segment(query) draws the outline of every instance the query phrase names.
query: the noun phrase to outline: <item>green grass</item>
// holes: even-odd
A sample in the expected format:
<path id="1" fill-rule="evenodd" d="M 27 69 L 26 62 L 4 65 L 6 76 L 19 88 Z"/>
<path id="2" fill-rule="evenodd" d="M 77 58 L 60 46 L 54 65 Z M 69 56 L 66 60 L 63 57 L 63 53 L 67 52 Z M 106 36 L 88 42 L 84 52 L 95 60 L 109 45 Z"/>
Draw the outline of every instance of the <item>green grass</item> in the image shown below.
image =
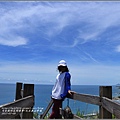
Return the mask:
<path id="1" fill-rule="evenodd" d="M 99 114 L 98 113 L 94 116 L 83 116 L 85 115 L 85 111 L 80 111 L 80 109 L 78 107 L 76 114 L 78 116 L 81 118 L 85 118 L 88 119 L 86 118 L 93 119 L 98 119 L 99 118 Z"/>

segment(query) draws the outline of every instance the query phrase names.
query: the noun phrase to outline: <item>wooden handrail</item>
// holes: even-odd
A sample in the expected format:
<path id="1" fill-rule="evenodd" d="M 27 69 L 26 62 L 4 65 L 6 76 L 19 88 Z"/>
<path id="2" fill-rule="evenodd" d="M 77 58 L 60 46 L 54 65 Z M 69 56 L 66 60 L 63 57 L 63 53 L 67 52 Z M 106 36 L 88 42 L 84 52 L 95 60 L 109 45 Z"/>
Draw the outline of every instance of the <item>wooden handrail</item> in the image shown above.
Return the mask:
<path id="1" fill-rule="evenodd" d="M 88 103 L 97 105 L 101 105 L 100 98 L 99 96 L 91 95 L 86 94 L 82 94 L 74 92 L 72 92 L 72 95 L 68 95 L 67 98 L 68 98 L 80 101 Z M 41 119 L 45 119 L 44 118 L 48 112 L 51 107 L 53 103 L 53 100 L 51 100 L 44 112 L 41 116 Z"/>
<path id="2" fill-rule="evenodd" d="M 108 111 L 116 116 L 116 118 L 120 118 L 120 104 L 115 102 L 112 100 L 105 97 L 100 98 L 99 96 L 85 94 L 75 93 L 77 92 L 72 92 L 72 95 L 69 95 L 66 97 L 74 100 L 78 100 L 79 101 L 88 103 L 104 107 L 107 111 L 108 109 Z M 44 118 L 51 107 L 53 103 L 52 99 L 49 104 L 43 114 L 41 118 L 44 119 Z"/>
<path id="3" fill-rule="evenodd" d="M 78 100 L 79 101 L 88 103 L 97 105 L 101 105 L 100 98 L 99 96 L 91 95 L 86 94 L 82 94 L 74 92 L 72 92 L 72 95 L 70 95 L 66 96 L 71 99 Z"/>
<path id="4" fill-rule="evenodd" d="M 120 119 L 120 104 L 115 102 L 114 101 L 109 99 L 105 97 L 104 98 L 103 96 L 102 100 L 101 104 L 102 102 L 102 107 L 103 107 L 111 113 L 115 115 L 115 117 Z"/>
<path id="5" fill-rule="evenodd" d="M 26 110 L 28 106 L 28 108 L 29 108 L 33 106 L 34 104 L 34 96 L 28 96 L 23 98 L 10 103 L 6 104 L 0 106 L 0 118 L 14 118 L 14 116 L 17 116 L 15 115 L 22 113 L 19 111 L 24 110 Z"/>

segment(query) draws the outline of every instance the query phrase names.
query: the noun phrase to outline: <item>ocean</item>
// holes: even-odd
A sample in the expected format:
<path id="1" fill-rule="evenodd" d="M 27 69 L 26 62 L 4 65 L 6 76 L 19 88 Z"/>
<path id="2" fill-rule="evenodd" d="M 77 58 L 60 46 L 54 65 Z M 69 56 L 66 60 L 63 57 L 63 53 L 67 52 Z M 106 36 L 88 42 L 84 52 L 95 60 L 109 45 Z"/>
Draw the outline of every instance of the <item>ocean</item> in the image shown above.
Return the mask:
<path id="1" fill-rule="evenodd" d="M 34 109 L 41 113 L 41 115 L 43 111 L 44 111 L 48 104 L 51 99 L 51 92 L 53 85 L 41 85 L 35 84 L 34 91 L 35 91 L 34 95 L 35 93 L 35 102 Z M 81 110 L 79 111 L 85 114 L 87 114 L 97 112 L 99 111 L 99 107 L 96 105 L 94 105 L 78 101 L 72 100 L 66 98 L 63 103 L 63 107 L 64 109 L 67 105 L 68 104 L 68 100 L 69 100 L 69 105 L 73 113 L 76 114 L 77 110 Z M 12 84 L 0 83 L 0 105 L 8 103 L 13 102 L 15 98 L 16 84 Z M 80 93 L 94 95 L 98 95 L 99 97 L 99 86 L 97 85 L 72 85 L 71 90 Z M 116 96 L 118 91 L 118 89 L 114 86 L 112 86 L 112 96 Z"/>

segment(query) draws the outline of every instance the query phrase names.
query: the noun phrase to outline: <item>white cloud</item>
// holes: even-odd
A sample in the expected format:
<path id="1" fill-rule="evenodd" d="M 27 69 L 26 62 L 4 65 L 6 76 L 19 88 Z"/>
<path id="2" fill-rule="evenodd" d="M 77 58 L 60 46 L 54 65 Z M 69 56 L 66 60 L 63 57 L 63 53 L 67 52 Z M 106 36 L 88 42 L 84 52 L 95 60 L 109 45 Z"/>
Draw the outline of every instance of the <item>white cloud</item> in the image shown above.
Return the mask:
<path id="1" fill-rule="evenodd" d="M 5 39 L 6 38 L 1 38 L 0 36 L 0 44 L 2 45 L 13 46 L 14 47 L 22 45 L 26 45 L 28 40 L 19 36 L 14 36 L 14 39 L 12 35 L 12 37 L 9 37 Z"/>
<path id="2" fill-rule="evenodd" d="M 72 3 L 64 4 L 61 3 L 53 5 L 53 7 L 46 7 L 46 11 L 49 11 L 45 14 L 47 15 L 44 17 L 45 22 L 50 23 L 53 25 L 46 31 L 46 35 L 51 36 L 56 36 L 54 35 L 59 34 L 68 26 L 77 25 L 78 23 L 78 28 L 79 34 L 76 36 L 75 41 L 72 42 L 76 44 L 75 45 L 80 44 L 78 43 L 85 43 L 91 40 L 97 40 L 97 37 L 101 35 L 103 33 L 110 27 L 119 25 L 120 13 L 119 3 L 113 3 L 109 4 L 104 2 L 82 2 L 76 2 L 78 3 L 70 2 Z M 69 44 L 68 44 L 65 46 L 73 46 Z M 55 45 L 55 41 L 53 46 L 57 46 L 58 44 Z M 42 14 L 41 13 L 41 18 L 43 18 Z M 76 40 L 78 41 L 80 42 L 76 42 Z M 52 16 L 49 15 L 53 14 L 52 15 Z M 72 38 L 71 40 L 73 40 Z M 82 42 L 81 41 L 82 38 Z M 72 45 L 74 46 L 74 44 Z M 44 10 L 44 7 L 43 8 Z M 83 25 L 85 26 L 82 26 Z"/>
<path id="3" fill-rule="evenodd" d="M 65 27 L 79 24 L 83 24 L 85 26 L 81 26 L 77 28 L 78 30 L 83 32 L 79 32 L 78 36 L 76 36 L 75 41 L 77 38 L 80 42 L 76 42 L 72 41 L 73 45 L 72 44 L 69 46 L 73 46 L 77 44 L 81 43 L 80 37 L 81 38 L 85 41 L 81 42 L 84 43 L 90 40 L 96 40 L 97 35 L 98 36 L 105 31 L 108 27 L 119 25 L 120 14 L 120 10 L 119 3 L 113 2 L 112 4 L 112 2 L 108 4 L 107 2 L 68 2 L 66 3 L 62 2 L 56 3 L 58 2 L 47 2 L 43 4 L 39 2 L 35 4 L 32 2 L 25 3 L 23 2 L 17 3 L 17 1 L 15 6 L 11 6 L 13 7 L 8 6 L 7 11 L 7 13 L 4 7 L 5 6 L 1 6 L 1 13 L 0 24 L 1 30 L 0 28 L 0 33 L 3 37 L 7 34 L 11 34 L 13 36 L 18 37 L 14 35 L 15 31 L 22 31 L 33 32 L 37 30 L 35 29 L 39 29 L 39 32 L 46 35 L 46 36 L 51 37 L 55 36 L 59 34 L 63 31 Z M 24 38 L 22 34 L 17 36 Z M 54 46 L 54 42 L 53 40 L 53 44 Z M 26 4 L 28 5 L 23 5 Z M 21 8 L 22 5 L 22 10 Z"/>
<path id="4" fill-rule="evenodd" d="M 90 59 L 96 63 L 99 63 L 97 60 L 92 57 L 89 53 L 85 52 L 84 52 Z"/>
<path id="5" fill-rule="evenodd" d="M 44 40 L 50 41 L 48 43 L 40 41 L 36 48 L 41 48 L 43 42 L 44 49 L 47 44 L 46 50 L 49 46 L 56 51 L 59 50 L 69 51 L 68 47 L 75 48 L 70 51 L 72 52 L 81 59 L 85 59 L 86 56 L 90 58 L 93 61 L 97 62 L 97 60 L 91 55 L 86 52 L 84 57 L 81 53 L 85 51 L 77 45 L 83 44 L 87 42 L 95 40 L 97 41 L 97 37 L 113 26 L 119 26 L 120 24 L 119 19 L 120 21 L 120 11 L 119 2 L 108 3 L 106 2 L 51 2 L 48 3 L 36 2 L 35 3 L 31 2 L 23 3 L 25 2 L 15 2 L 11 8 L 10 3 L 4 7 L 4 4 L 1 4 L 0 9 L 0 44 L 2 45 L 13 46 L 13 47 L 21 45 L 27 45 L 30 39 L 29 40 L 31 34 L 34 36 L 39 35 L 39 36 L 43 35 Z M 75 65 L 71 67 L 72 74 L 73 78 L 73 83 L 84 84 L 94 84 L 101 83 L 108 79 L 110 80 L 115 79 L 110 83 L 117 83 L 120 77 L 119 74 L 120 68 L 115 66 L 79 66 L 79 67 Z M 21 65 L 23 64 L 16 64 L 12 64 L 1 66 L 0 71 L 2 76 L 10 78 L 20 78 L 24 80 L 32 79 L 36 79 L 36 81 L 40 79 L 45 79 L 49 82 L 48 78 L 53 80 L 56 73 L 56 69 L 55 71 L 56 66 L 39 64 L 40 65 L 31 64 L 27 64 Z M 77 29 L 74 37 L 68 40 L 64 35 L 59 39 L 53 40 L 54 36 L 60 35 L 67 27 L 73 28 L 71 29 Z M 116 52 L 120 52 L 120 46 L 116 46 Z M 120 35 L 119 34 L 113 37 L 118 39 Z M 62 39 L 64 41 L 63 45 L 60 44 Z M 56 49 L 56 47 L 63 47 L 60 49 Z M 38 55 L 37 53 L 32 53 Z M 29 36 L 29 38 L 26 37 Z M 113 41 L 113 39 L 110 40 Z M 75 28 L 74 27 L 75 24 Z"/>
<path id="6" fill-rule="evenodd" d="M 7 80 L 8 79 L 12 80 L 11 81 L 11 82 L 15 80 L 17 81 L 19 80 L 23 82 L 28 82 L 41 83 L 54 84 L 56 79 L 56 74 L 57 76 L 58 72 L 56 69 L 56 64 L 54 63 L 50 64 L 50 63 L 45 64 L 41 63 L 37 64 L 31 63 L 33 64 L 26 64 L 10 62 L 8 63 L 1 63 L 0 70 L 0 79 L 3 78 Z M 77 84 L 84 85 L 82 84 L 93 85 L 114 85 L 118 83 L 119 83 L 120 74 L 120 66 L 116 66 L 98 65 L 90 65 L 70 64 L 70 62 L 68 68 L 69 66 L 71 77 L 72 75 L 71 83 L 73 84 Z"/>
<path id="7" fill-rule="evenodd" d="M 72 83 L 75 84 L 80 84 L 97 85 L 95 84 L 100 85 L 100 84 L 105 85 L 114 85 L 118 83 L 119 83 L 120 79 L 119 80 L 120 76 L 120 66 L 115 66 L 99 65 L 79 65 L 75 66 L 77 65 L 73 66 L 74 65 L 70 66 L 72 75 Z"/>
<path id="8" fill-rule="evenodd" d="M 52 80 L 54 84 L 55 80 L 57 74 L 56 65 L 52 64 L 45 64 L 41 63 L 37 64 L 33 63 L 26 63 L 10 62 L 1 62 L 0 65 L 0 80 L 5 79 L 3 80 L 8 80 L 8 78 L 11 82 L 18 81 L 26 82 L 41 83 L 49 83 L 47 84 L 51 83 L 51 79 Z"/>
<path id="9" fill-rule="evenodd" d="M 55 73 L 56 71 L 56 65 L 55 67 L 52 63 L 52 65 L 48 64 L 45 65 L 41 63 L 42 64 L 38 63 L 40 64 L 32 63 L 25 63 L 11 62 L 1 62 L 0 72 L 8 72 L 12 73 L 10 72 L 17 73 L 28 73 L 26 74 L 33 73 L 37 73 L 35 74 L 39 73 L 43 74 L 41 73 L 50 73 L 54 71 Z M 46 69 L 50 68 L 49 69 L 49 70 Z"/>
<path id="10" fill-rule="evenodd" d="M 120 45 L 118 45 L 115 49 L 116 52 L 120 52 Z"/>

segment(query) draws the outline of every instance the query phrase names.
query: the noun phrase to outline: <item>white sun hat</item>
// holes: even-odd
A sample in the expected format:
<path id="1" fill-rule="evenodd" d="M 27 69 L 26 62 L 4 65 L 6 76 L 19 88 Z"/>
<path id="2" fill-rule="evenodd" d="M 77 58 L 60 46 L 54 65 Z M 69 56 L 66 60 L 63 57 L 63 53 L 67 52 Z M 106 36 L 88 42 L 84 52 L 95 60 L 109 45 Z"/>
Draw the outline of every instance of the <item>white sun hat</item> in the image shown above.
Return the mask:
<path id="1" fill-rule="evenodd" d="M 60 60 L 58 66 L 67 66 L 67 64 L 65 60 Z"/>

